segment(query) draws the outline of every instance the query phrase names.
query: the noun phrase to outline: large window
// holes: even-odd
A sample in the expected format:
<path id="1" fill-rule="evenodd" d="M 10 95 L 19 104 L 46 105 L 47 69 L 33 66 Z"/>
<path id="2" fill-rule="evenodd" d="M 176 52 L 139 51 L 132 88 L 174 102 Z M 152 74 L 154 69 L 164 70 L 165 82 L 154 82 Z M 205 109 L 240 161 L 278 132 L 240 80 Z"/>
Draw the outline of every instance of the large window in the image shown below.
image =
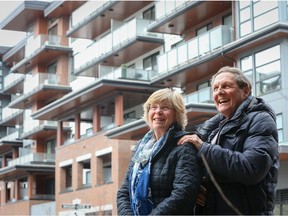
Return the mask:
<path id="1" fill-rule="evenodd" d="M 283 131 L 283 118 L 282 114 L 278 114 L 276 115 L 276 119 L 278 134 L 278 138 L 279 144 L 281 141 L 282 143 L 284 138 Z"/>
<path id="2" fill-rule="evenodd" d="M 149 20 L 155 20 L 155 7 L 154 6 L 152 7 L 147 10 L 143 12 L 143 18 Z"/>
<path id="3" fill-rule="evenodd" d="M 159 52 L 156 53 L 148 57 L 143 60 L 143 69 L 146 70 L 153 70 L 157 71 L 157 57 L 159 54 Z"/>
<path id="4" fill-rule="evenodd" d="M 61 189 L 68 190 L 70 190 L 72 187 L 72 165 L 68 165 L 64 167 L 62 167 L 62 171 L 64 172 L 64 176 L 65 182 L 63 186 L 65 187 Z"/>
<path id="5" fill-rule="evenodd" d="M 279 21 L 278 6 L 278 1 L 237 1 L 239 4 L 239 9 L 240 33 L 240 37 L 242 37 L 272 24 L 278 21 Z"/>
<path id="6" fill-rule="evenodd" d="M 45 152 L 49 154 L 55 154 L 56 139 L 52 139 L 47 141 L 46 142 L 46 147 Z"/>
<path id="7" fill-rule="evenodd" d="M 210 23 L 196 30 L 196 35 L 198 36 L 202 34 L 207 32 L 208 31 L 212 29 L 212 24 Z"/>
<path id="8" fill-rule="evenodd" d="M 223 24 L 224 25 L 231 27 L 233 26 L 232 15 L 233 14 L 230 14 L 226 15 L 222 18 L 223 22 L 222 20 Z"/>
<path id="9" fill-rule="evenodd" d="M 90 186 L 91 184 L 91 168 L 90 159 L 86 159 L 88 160 L 81 161 L 79 164 L 81 168 L 82 172 L 82 186 Z"/>
<path id="10" fill-rule="evenodd" d="M 281 80 L 280 49 L 280 45 L 279 45 L 272 47 L 263 51 L 259 52 L 255 54 L 256 82 L 256 94 L 257 96 L 261 95 L 277 90 L 279 90 L 281 86 Z"/>
<path id="11" fill-rule="evenodd" d="M 56 40 L 58 40 L 57 33 L 57 25 L 55 25 L 49 29 L 48 32 L 49 39 L 49 43 L 53 45 L 58 45 L 58 41 Z"/>
<path id="12" fill-rule="evenodd" d="M 111 183 L 112 181 L 112 163 L 111 159 L 112 154 L 110 153 L 108 153 L 97 157 L 97 164 L 98 169 L 97 174 L 97 180 L 98 184 L 104 184 Z"/>
<path id="13" fill-rule="evenodd" d="M 253 73 L 253 60 L 252 55 L 248 56 L 247 56 L 241 59 L 240 64 L 241 64 L 241 68 L 245 74 L 249 79 L 252 84 L 254 82 Z"/>
<path id="14" fill-rule="evenodd" d="M 251 80 L 253 86 L 256 86 L 256 89 L 252 92 L 256 94 L 256 96 L 259 96 L 281 89 L 281 73 L 280 50 L 280 45 L 274 46 L 243 58 L 240 61 L 241 68 L 244 72 Z"/>

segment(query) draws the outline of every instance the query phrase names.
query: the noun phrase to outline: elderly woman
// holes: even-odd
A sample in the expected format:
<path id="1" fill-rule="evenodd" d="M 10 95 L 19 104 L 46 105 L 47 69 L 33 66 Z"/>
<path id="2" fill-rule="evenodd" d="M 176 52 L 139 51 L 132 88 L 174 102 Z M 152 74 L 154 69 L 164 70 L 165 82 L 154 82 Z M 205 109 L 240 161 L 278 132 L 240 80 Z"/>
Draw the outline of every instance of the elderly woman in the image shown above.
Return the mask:
<path id="1" fill-rule="evenodd" d="M 202 173 L 201 160 L 197 158 L 197 149 L 191 144 L 177 145 L 177 140 L 187 133 L 183 130 L 187 123 L 186 111 L 182 96 L 179 92 L 166 88 L 154 92 L 148 99 L 144 105 L 144 118 L 150 129 L 138 143 L 134 150 L 132 159 L 123 184 L 117 194 L 117 199 L 118 215 L 177 215 L 192 214 L 200 186 L 200 181 L 202 177 Z"/>
<path id="2" fill-rule="evenodd" d="M 272 215 L 274 206 L 274 195 L 277 182 L 279 165 L 278 150 L 278 137 L 275 114 L 271 107 L 261 98 L 257 98 L 251 95 L 251 85 L 249 80 L 239 69 L 231 67 L 222 67 L 212 78 L 212 85 L 214 102 L 219 112 L 218 114 L 205 122 L 202 126 L 198 128 L 198 134 L 181 137 L 178 144 L 190 142 L 199 149 L 198 156 L 203 155 L 222 191 L 216 189 L 210 178 L 212 176 L 206 176 L 205 182 L 207 189 L 207 195 L 204 210 L 204 214 L 232 215 L 238 213 L 246 215 Z M 232 204 L 228 203 L 228 199 Z"/>

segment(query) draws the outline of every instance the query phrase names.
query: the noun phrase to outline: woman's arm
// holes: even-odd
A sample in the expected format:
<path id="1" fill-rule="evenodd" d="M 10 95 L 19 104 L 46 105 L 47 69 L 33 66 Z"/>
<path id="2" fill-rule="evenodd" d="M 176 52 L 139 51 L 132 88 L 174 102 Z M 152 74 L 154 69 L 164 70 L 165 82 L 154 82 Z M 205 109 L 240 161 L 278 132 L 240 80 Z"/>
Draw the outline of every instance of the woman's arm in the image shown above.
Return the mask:
<path id="1" fill-rule="evenodd" d="M 168 215 L 175 214 L 179 215 L 184 214 L 192 214 L 193 209 L 196 202 L 197 196 L 199 191 L 203 172 L 201 160 L 197 156 L 197 149 L 192 145 L 187 143 L 176 147 L 178 152 L 177 157 L 174 158 L 176 164 L 175 171 L 175 175 L 173 183 L 173 189 L 171 193 L 170 197 L 165 199 L 152 210 L 151 215 Z"/>

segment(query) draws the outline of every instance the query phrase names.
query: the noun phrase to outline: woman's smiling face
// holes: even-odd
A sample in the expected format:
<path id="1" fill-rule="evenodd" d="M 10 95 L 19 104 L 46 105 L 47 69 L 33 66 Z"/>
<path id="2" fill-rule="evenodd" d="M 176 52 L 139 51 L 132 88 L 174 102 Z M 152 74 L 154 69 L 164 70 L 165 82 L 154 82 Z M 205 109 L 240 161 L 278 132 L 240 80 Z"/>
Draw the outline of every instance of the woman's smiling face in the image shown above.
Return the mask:
<path id="1" fill-rule="evenodd" d="M 213 93 L 213 99 L 216 106 L 217 110 L 227 118 L 230 118 L 234 113 L 239 106 L 245 99 L 249 94 L 249 92 L 244 89 L 240 89 L 236 82 L 236 77 L 234 74 L 227 72 L 223 72 L 216 76 L 214 81 L 212 85 Z"/>
<path id="2" fill-rule="evenodd" d="M 154 130 L 155 134 L 157 134 L 160 136 L 162 136 L 176 120 L 176 117 L 174 108 L 167 102 L 164 101 L 158 104 L 153 104 L 150 106 L 148 115 L 149 123 L 150 128 Z"/>

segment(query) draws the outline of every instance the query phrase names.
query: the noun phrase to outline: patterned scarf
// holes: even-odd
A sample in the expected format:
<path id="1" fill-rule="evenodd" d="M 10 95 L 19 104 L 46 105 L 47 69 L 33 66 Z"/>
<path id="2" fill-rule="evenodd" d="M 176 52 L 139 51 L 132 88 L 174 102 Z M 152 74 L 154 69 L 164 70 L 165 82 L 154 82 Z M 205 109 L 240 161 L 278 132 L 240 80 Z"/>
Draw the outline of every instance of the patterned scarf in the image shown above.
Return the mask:
<path id="1" fill-rule="evenodd" d="M 134 155 L 132 159 L 135 163 L 132 172 L 130 176 L 130 181 L 131 185 L 130 189 L 131 199 L 131 206 L 135 215 L 147 215 L 152 212 L 153 206 L 152 195 L 151 191 L 150 182 L 150 177 L 151 159 L 159 149 L 163 145 L 164 141 L 168 135 L 170 130 L 156 142 L 153 131 L 149 131 L 143 138 L 140 142 L 139 146 Z"/>

